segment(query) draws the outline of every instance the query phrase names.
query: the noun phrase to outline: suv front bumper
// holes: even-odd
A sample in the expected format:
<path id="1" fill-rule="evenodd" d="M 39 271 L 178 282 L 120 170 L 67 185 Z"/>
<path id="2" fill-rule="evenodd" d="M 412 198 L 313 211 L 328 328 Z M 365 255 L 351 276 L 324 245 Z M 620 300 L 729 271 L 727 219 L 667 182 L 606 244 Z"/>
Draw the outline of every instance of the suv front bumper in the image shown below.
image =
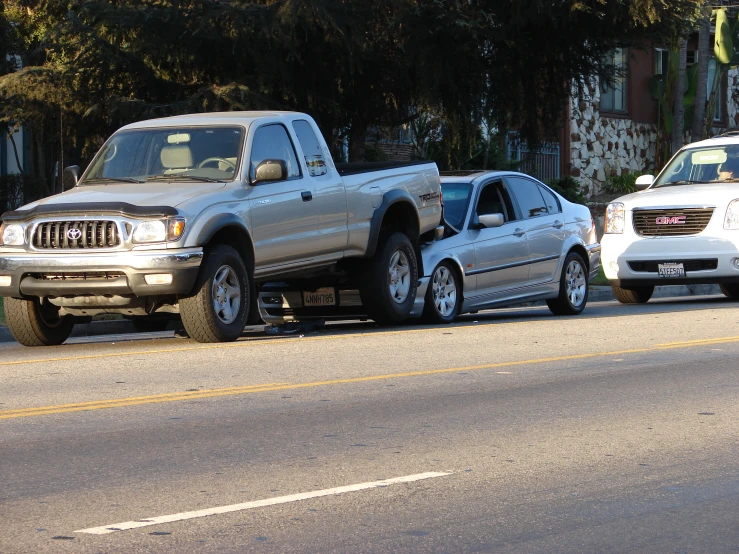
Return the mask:
<path id="1" fill-rule="evenodd" d="M 21 298 L 33 296 L 122 295 L 147 296 L 158 295 L 179 295 L 191 293 L 204 254 L 201 247 L 173 250 L 122 251 L 101 253 L 49 254 L 27 253 L 0 253 L 0 278 L 10 276 L 10 285 L 0 287 L 0 296 Z M 149 285 L 144 277 L 152 274 L 168 274 L 172 276 L 170 283 Z"/>

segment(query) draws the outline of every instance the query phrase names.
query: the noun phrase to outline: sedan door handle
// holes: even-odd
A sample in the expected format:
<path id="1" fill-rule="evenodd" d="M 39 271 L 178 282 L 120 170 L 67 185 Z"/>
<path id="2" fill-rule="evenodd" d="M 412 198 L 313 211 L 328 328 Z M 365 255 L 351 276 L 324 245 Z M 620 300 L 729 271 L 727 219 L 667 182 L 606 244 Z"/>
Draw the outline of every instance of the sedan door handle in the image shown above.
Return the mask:
<path id="1" fill-rule="evenodd" d="M 303 191 L 302 193 L 301 191 L 301 196 L 304 202 L 311 201 L 312 199 L 312 192 L 310 191 Z"/>
<path id="2" fill-rule="evenodd" d="M 521 228 L 516 228 L 512 234 L 518 237 L 522 237 L 526 232 L 526 230 Z"/>
<path id="3" fill-rule="evenodd" d="M 553 228 L 554 227 L 558 229 L 559 229 L 563 227 L 563 223 L 561 221 L 557 220 L 555 220 L 553 224 Z"/>

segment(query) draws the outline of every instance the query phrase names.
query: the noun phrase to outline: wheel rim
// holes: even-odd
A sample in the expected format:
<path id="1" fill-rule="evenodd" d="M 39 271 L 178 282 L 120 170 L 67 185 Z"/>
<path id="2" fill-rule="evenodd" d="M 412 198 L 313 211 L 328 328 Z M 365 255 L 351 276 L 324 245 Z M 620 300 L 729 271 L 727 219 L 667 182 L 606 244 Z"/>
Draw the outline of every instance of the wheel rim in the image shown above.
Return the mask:
<path id="1" fill-rule="evenodd" d="M 38 314 L 43 324 L 50 328 L 55 328 L 60 327 L 65 320 L 59 314 L 59 308 L 52 305 L 47 301 L 46 302 L 38 304 Z"/>
<path id="2" fill-rule="evenodd" d="M 432 282 L 432 292 L 434 304 L 437 313 L 443 317 L 449 317 L 455 312 L 457 295 L 455 278 L 453 272 L 446 267 L 442 266 L 435 270 Z"/>
<path id="3" fill-rule="evenodd" d="M 229 324 L 235 321 L 237 317 L 241 303 L 241 286 L 237 275 L 233 268 L 227 265 L 223 265 L 216 271 L 212 285 L 212 294 L 214 311 L 220 321 L 225 324 Z"/>
<path id="4" fill-rule="evenodd" d="M 567 267 L 565 277 L 565 284 L 567 296 L 570 303 L 573 307 L 578 307 L 584 302 L 587 289 L 587 281 L 583 267 L 579 262 L 572 260 Z"/>
<path id="5" fill-rule="evenodd" d="M 404 252 L 398 250 L 393 255 L 390 260 L 388 276 L 390 294 L 394 301 L 399 304 L 403 303 L 406 299 L 410 290 L 411 284 L 411 278 L 410 265 L 407 257 Z"/>

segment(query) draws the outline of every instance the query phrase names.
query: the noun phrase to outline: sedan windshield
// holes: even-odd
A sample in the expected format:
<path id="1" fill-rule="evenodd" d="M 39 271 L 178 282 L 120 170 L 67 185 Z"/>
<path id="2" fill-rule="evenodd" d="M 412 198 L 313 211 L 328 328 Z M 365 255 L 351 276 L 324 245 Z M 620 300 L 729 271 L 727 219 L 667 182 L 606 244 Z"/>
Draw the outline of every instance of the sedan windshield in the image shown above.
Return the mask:
<path id="1" fill-rule="evenodd" d="M 174 180 L 200 182 L 233 180 L 239 161 L 244 130 L 239 127 L 184 127 L 180 128 L 140 129 L 120 132 L 112 136 L 98 154 L 80 184 L 142 183 L 152 180 Z"/>
<path id="2" fill-rule="evenodd" d="M 660 175 L 653 187 L 675 186 L 693 184 L 700 184 L 720 182 L 739 182 L 739 145 L 727 145 L 685 150 L 679 153 L 670 163 Z"/>
<path id="3" fill-rule="evenodd" d="M 472 185 L 468 183 L 442 183 L 441 187 L 442 191 L 444 206 L 444 218 L 447 223 L 457 231 L 461 230 L 467 211 L 472 189 Z"/>

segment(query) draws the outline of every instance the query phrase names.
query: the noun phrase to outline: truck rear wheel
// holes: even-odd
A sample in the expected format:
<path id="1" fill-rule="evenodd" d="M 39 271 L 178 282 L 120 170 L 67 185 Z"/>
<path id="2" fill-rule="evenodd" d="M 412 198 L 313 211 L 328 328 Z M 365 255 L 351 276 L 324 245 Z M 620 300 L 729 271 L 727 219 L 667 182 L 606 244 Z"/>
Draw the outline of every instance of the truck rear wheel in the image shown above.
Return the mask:
<path id="1" fill-rule="evenodd" d="M 181 316 L 185 329 L 190 337 L 201 343 L 230 342 L 240 337 L 246 324 L 251 302 L 256 301 L 253 297 L 254 284 L 240 256 L 232 247 L 224 245 L 216 245 L 208 253 L 201 267 L 193 296 L 180 299 L 179 303 Z"/>
<path id="2" fill-rule="evenodd" d="M 368 262 L 364 269 L 360 291 L 362 302 L 370 318 L 381 324 L 399 323 L 408 318 L 414 305 L 417 290 L 418 274 L 418 266 L 414 248 L 407 236 L 402 233 L 394 233 L 379 242 L 375 257 Z"/>
<path id="3" fill-rule="evenodd" d="M 16 341 L 25 346 L 33 347 L 38 346 L 52 346 L 62 344 L 71 335 L 74 325 L 72 316 L 59 316 L 59 308 L 47 302 L 42 303 L 37 299 L 28 300 L 12 298 L 4 298 L 4 305 L 5 314 L 9 330 Z"/>

